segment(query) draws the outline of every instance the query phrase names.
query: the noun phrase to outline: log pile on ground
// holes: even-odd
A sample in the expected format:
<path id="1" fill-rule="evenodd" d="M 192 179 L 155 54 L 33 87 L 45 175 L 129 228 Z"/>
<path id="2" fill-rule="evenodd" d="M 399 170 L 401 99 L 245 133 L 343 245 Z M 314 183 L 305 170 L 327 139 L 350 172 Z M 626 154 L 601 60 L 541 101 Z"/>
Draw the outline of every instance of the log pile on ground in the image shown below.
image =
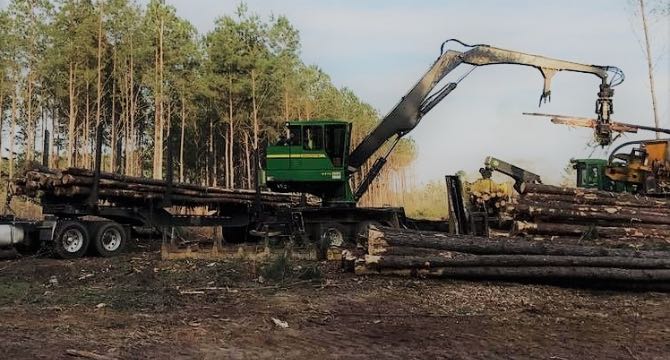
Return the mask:
<path id="1" fill-rule="evenodd" d="M 539 184 L 523 184 L 521 194 L 516 204 L 509 205 L 507 210 L 515 220 L 513 230 L 513 235 L 521 235 L 537 239 L 550 239 L 559 237 L 625 244 L 641 247 L 670 248 L 670 199 L 652 198 L 623 193 L 614 193 L 589 189 L 559 187 Z"/>
<path id="2" fill-rule="evenodd" d="M 183 206 L 199 206 L 225 204 L 250 204 L 254 202 L 256 194 L 253 190 L 228 189 L 183 183 L 174 183 L 169 187 L 167 181 L 154 179 L 128 176 L 112 173 L 102 172 L 99 184 L 99 199 L 113 203 L 132 203 L 152 201 L 157 204 L 165 201 L 169 192 L 172 205 Z M 89 170 L 77 168 L 70 168 L 63 170 L 48 169 L 43 167 L 35 167 L 24 172 L 24 175 L 14 180 L 10 190 L 14 195 L 24 195 L 30 197 L 47 198 L 51 201 L 69 201 L 86 198 L 91 194 L 94 181 L 94 173 Z M 295 195 L 269 192 L 261 192 L 261 203 L 270 206 L 279 206 L 299 202 L 299 197 Z"/>
<path id="3" fill-rule="evenodd" d="M 485 192 L 475 191 L 470 194 L 470 202 L 475 205 L 479 207 L 492 208 L 500 209 L 505 207 L 508 203 L 509 197 L 506 193 L 499 191 Z"/>
<path id="4" fill-rule="evenodd" d="M 369 275 L 376 274 L 441 278 L 531 279 L 552 280 L 576 280 L 601 282 L 639 282 L 668 285 L 670 281 L 670 251 L 653 251 L 535 242 L 506 238 L 495 239 L 453 235 L 444 233 L 388 228 L 373 228 L 369 229 L 367 254 L 362 257 L 343 256 L 344 266 L 351 267 L 351 261 L 355 262 L 354 269 L 357 275 Z"/>
<path id="5" fill-rule="evenodd" d="M 495 209 L 494 212 L 498 209 L 504 209 L 509 202 L 511 191 L 511 185 L 504 183 L 497 183 L 489 178 L 483 178 L 471 183 L 468 182 L 464 182 L 465 190 L 469 197 L 468 199 L 470 203 L 478 208 Z"/>

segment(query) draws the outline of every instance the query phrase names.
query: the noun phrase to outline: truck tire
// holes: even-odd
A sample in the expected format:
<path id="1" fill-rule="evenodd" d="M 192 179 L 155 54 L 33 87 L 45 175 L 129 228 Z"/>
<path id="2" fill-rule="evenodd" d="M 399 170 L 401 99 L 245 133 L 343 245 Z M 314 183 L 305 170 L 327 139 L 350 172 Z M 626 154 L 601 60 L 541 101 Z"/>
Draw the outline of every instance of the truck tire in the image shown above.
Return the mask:
<path id="1" fill-rule="evenodd" d="M 346 227 L 338 223 L 326 223 L 322 225 L 319 239 L 321 246 L 327 248 L 332 246 L 336 247 L 340 247 L 344 246 L 347 241 L 347 234 Z"/>
<path id="2" fill-rule="evenodd" d="M 329 247 L 341 247 L 345 245 L 347 240 L 347 231 L 346 227 L 339 223 L 332 222 L 328 223 L 324 223 L 319 226 L 319 236 L 317 240 L 318 260 L 326 260 Z"/>
<path id="3" fill-rule="evenodd" d="M 86 252 L 88 248 L 90 240 L 89 232 L 86 226 L 80 222 L 75 220 L 69 220 L 58 223 L 55 233 L 53 245 L 53 250 L 57 256 L 63 259 L 72 259 L 82 257 Z"/>
<path id="4" fill-rule="evenodd" d="M 104 257 L 110 257 L 115 256 L 123 252 L 127 243 L 127 238 L 128 238 L 126 230 L 123 226 L 115 222 L 101 222 L 103 223 L 97 224 L 93 239 L 93 249 L 97 255 Z"/>

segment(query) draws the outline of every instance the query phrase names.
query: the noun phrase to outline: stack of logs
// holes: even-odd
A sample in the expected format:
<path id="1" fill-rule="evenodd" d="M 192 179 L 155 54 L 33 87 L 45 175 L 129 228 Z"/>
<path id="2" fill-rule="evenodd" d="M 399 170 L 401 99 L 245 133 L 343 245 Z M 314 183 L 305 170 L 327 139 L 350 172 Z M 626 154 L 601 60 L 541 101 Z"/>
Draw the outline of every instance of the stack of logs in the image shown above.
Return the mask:
<path id="1" fill-rule="evenodd" d="M 446 233 L 371 227 L 368 233 L 368 243 L 367 254 L 357 258 L 348 253 L 342 258 L 345 266 L 353 267 L 356 274 L 361 275 L 377 274 L 442 278 L 473 278 L 565 280 L 582 280 L 590 283 L 609 282 L 660 284 L 668 285 L 670 279 L 670 251 L 658 251 L 610 248 L 598 246 L 579 246 L 553 243 L 533 242 L 506 238 L 492 239 L 452 235 Z"/>
<path id="2" fill-rule="evenodd" d="M 521 194 L 516 203 L 509 205 L 507 209 L 515 220 L 513 234 L 526 236 L 531 239 L 542 240 L 551 240 L 556 237 L 569 238 L 586 241 L 591 240 L 602 243 L 625 244 L 642 248 L 670 248 L 670 199 L 652 198 L 623 193 L 614 193 L 589 189 L 559 187 L 539 184 L 524 184 L 521 188 Z"/>
<path id="3" fill-rule="evenodd" d="M 493 208 L 499 209 L 503 208 L 507 205 L 509 196 L 503 192 L 499 191 L 489 192 L 485 192 L 475 191 L 470 194 L 470 202 L 478 207 Z"/>
<path id="4" fill-rule="evenodd" d="M 170 203 L 179 206 L 200 206 L 220 204 L 250 204 L 254 202 L 256 194 L 253 190 L 228 189 L 183 183 L 173 183 L 170 188 L 167 182 L 163 180 L 135 177 L 103 172 L 100 177 L 98 192 L 98 199 L 114 203 L 161 202 L 166 200 L 170 191 Z M 36 167 L 26 171 L 24 175 L 14 180 L 9 191 L 15 195 L 24 195 L 30 197 L 46 199 L 53 202 L 71 202 L 75 199 L 82 199 L 88 197 L 92 192 L 94 180 L 94 173 L 89 170 L 77 168 L 70 168 L 63 170 L 48 169 L 43 167 Z M 299 202 L 299 197 L 294 195 L 268 192 L 261 192 L 260 197 L 263 204 L 273 206 L 277 206 Z"/>
<path id="5" fill-rule="evenodd" d="M 508 184 L 504 183 L 498 183 L 489 178 L 483 178 L 471 183 L 467 182 L 464 183 L 465 189 L 465 193 L 468 194 L 468 199 L 470 203 L 477 208 L 482 209 L 488 209 L 497 214 L 498 209 L 504 209 L 508 203 L 510 196 L 511 190 Z"/>

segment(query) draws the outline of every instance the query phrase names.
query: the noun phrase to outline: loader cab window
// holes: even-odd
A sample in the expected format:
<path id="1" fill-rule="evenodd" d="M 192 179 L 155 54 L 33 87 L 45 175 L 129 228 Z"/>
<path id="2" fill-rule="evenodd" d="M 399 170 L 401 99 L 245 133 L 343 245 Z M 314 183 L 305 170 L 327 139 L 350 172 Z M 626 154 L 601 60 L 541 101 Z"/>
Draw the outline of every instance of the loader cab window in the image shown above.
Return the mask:
<path id="1" fill-rule="evenodd" d="M 339 167 L 343 166 L 343 160 L 345 147 L 346 133 L 346 125 L 336 125 L 325 125 L 325 146 L 327 154 L 333 163 L 334 166 Z"/>
<path id="2" fill-rule="evenodd" d="M 589 188 L 594 186 L 594 178 L 592 175 L 593 168 L 589 166 L 585 166 L 580 170 L 579 181 L 584 187 L 589 187 Z"/>
<path id="3" fill-rule="evenodd" d="M 597 188 L 599 185 L 600 173 L 600 169 L 597 165 L 591 164 L 580 164 L 575 167 L 577 171 L 577 186 L 587 188 Z"/>
<path id="4" fill-rule="evenodd" d="M 301 131 L 301 127 L 296 125 L 292 125 L 284 128 L 284 130 L 280 136 L 277 142 L 277 146 L 299 146 L 302 144 Z"/>
<path id="5" fill-rule="evenodd" d="M 306 150 L 323 150 L 323 126 L 303 126 L 303 148 Z"/>

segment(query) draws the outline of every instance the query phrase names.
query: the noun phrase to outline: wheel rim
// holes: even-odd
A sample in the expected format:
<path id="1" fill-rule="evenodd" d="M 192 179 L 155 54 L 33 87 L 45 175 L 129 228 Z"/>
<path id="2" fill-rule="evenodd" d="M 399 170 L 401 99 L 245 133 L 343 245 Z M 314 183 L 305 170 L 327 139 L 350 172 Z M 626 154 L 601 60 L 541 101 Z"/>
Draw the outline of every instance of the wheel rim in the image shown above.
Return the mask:
<path id="1" fill-rule="evenodd" d="M 122 237 L 120 232 L 118 229 L 110 228 L 104 231 L 101 240 L 103 248 L 108 251 L 116 251 L 120 246 Z"/>
<path id="2" fill-rule="evenodd" d="M 65 251 L 69 253 L 75 253 L 81 250 L 83 246 L 84 242 L 84 235 L 80 230 L 76 229 L 70 229 L 65 231 L 62 238 L 63 238 L 62 245 Z"/>
<path id="3" fill-rule="evenodd" d="M 341 247 L 344 243 L 344 237 L 342 233 L 342 232 L 335 228 L 328 228 L 323 234 L 323 238 L 330 246 Z"/>

